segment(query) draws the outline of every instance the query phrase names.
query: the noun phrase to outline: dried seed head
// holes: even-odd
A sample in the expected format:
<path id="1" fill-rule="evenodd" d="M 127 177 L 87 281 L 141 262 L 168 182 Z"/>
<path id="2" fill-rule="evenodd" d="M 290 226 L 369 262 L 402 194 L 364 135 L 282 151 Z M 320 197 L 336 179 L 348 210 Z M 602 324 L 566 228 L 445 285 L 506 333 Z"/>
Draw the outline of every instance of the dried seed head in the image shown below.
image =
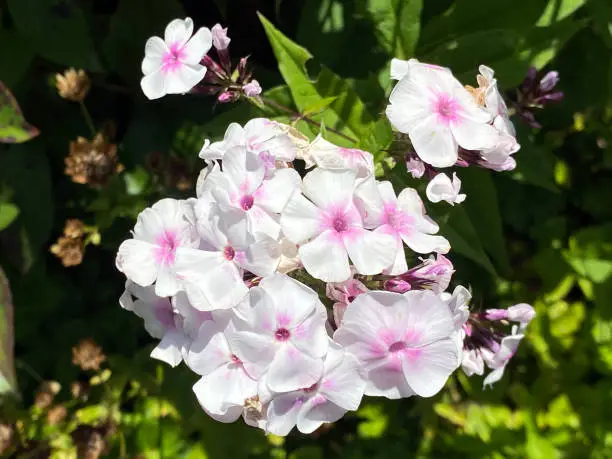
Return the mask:
<path id="1" fill-rule="evenodd" d="M 83 69 L 78 70 L 71 68 L 64 72 L 64 74 L 56 74 L 56 85 L 58 93 L 62 98 L 76 102 L 80 102 L 84 100 L 91 86 L 91 83 L 89 78 Z"/>
<path id="2" fill-rule="evenodd" d="M 84 243 L 82 238 L 74 238 L 62 236 L 50 247 L 50 252 L 56 256 L 61 260 L 63 266 L 67 267 L 79 265 L 82 262 L 84 253 Z"/>
<path id="3" fill-rule="evenodd" d="M 63 421 L 67 414 L 67 408 L 63 405 L 56 405 L 51 407 L 47 413 L 47 418 L 48 424 L 52 425 L 56 425 Z"/>
<path id="4" fill-rule="evenodd" d="M 93 339 L 87 338 L 88 339 L 81 340 L 78 345 L 72 348 L 72 363 L 77 366 L 86 371 L 89 370 L 99 370 L 101 364 L 107 359 L 101 347 L 97 345 Z"/>
<path id="5" fill-rule="evenodd" d="M 35 406 L 43 410 L 49 407 L 52 403 L 55 397 L 60 390 L 62 386 L 56 381 L 44 381 L 40 387 L 35 395 Z"/>
<path id="6" fill-rule="evenodd" d="M 71 177 L 73 182 L 81 184 L 87 184 L 92 187 L 99 188 L 104 187 L 112 176 L 121 172 L 125 168 L 118 162 L 117 151 L 117 146 L 107 141 L 103 134 L 99 133 L 91 141 L 79 136 L 76 141 L 70 142 L 70 153 L 65 159 L 65 174 Z"/>

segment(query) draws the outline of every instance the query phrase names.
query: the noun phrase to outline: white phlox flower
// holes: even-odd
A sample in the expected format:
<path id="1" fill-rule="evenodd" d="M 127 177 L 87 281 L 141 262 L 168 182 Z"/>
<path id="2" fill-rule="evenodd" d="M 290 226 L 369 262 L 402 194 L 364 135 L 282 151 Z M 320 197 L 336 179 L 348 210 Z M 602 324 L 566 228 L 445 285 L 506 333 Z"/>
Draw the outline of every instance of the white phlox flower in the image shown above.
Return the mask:
<path id="1" fill-rule="evenodd" d="M 299 188 L 300 180 L 299 174 L 292 168 L 275 169 L 272 175 L 266 175 L 267 169 L 265 163 L 255 154 L 240 145 L 229 150 L 222 163 L 222 172 L 215 172 L 208 175 L 206 180 L 210 182 L 210 191 L 214 199 L 221 207 L 237 209 L 245 214 L 254 232 L 264 233 L 277 240 L 280 234 L 280 228 L 279 217 L 295 190 Z M 202 189 L 206 189 L 206 182 Z"/>
<path id="2" fill-rule="evenodd" d="M 439 229 L 438 225 L 431 219 L 425 215 L 425 210 L 422 202 L 416 190 L 407 187 L 396 197 L 391 183 L 387 181 L 380 182 L 371 177 L 356 189 L 356 197 L 355 201 L 363 216 L 363 220 L 365 228 L 376 228 L 375 233 L 382 233 L 392 235 L 396 241 L 396 256 L 393 264 L 388 267 L 386 273 L 392 275 L 402 274 L 408 270 L 403 246 L 403 242 L 415 252 L 424 254 L 432 252 L 447 253 L 450 249 L 450 245 L 447 239 L 436 234 Z"/>
<path id="3" fill-rule="evenodd" d="M 449 376 L 458 366 L 458 349 L 454 338 L 455 326 L 449 307 L 433 291 L 408 291 L 403 294 L 377 291 L 365 293 L 356 298 L 345 311 L 342 323 L 334 334 L 333 339 L 356 357 L 366 372 L 366 395 L 375 395 L 395 399 L 417 395 L 428 398 L 441 390 Z"/>
<path id="4" fill-rule="evenodd" d="M 275 270 L 280 258 L 280 250 L 277 241 L 262 233 L 252 233 L 247 217 L 237 209 L 222 210 L 201 198 L 195 206 L 198 232 L 201 238 L 199 247 L 187 249 L 181 252 L 176 261 L 176 270 L 181 279 L 190 302 L 198 309 L 203 310 L 225 309 L 235 307 L 247 293 L 248 289 L 243 280 L 244 271 L 247 271 L 259 276 L 271 275 Z"/>
<path id="5" fill-rule="evenodd" d="M 133 231 L 133 238 L 123 242 L 119 248 L 116 260 L 116 267 L 135 283 L 141 286 L 149 286 L 155 282 L 155 293 L 160 297 L 172 296 L 180 290 L 180 280 L 177 276 L 175 262 L 178 253 L 185 249 L 196 247 L 199 243 L 199 238 L 194 226 L 188 221 L 190 216 L 186 211 L 190 208 L 183 203 L 185 202 L 167 198 L 159 201 L 150 208 L 146 209 L 140 213 Z"/>
<path id="6" fill-rule="evenodd" d="M 311 385 L 291 392 L 273 395 L 268 403 L 266 430 L 272 434 L 284 436 L 288 434 L 295 425 L 301 433 L 312 433 L 324 423 L 337 421 L 348 411 L 355 411 L 359 407 L 366 385 L 361 366 L 355 357 L 348 353 L 340 346 L 334 343 L 330 343 L 329 350 L 323 362 L 323 371 L 320 379 Z"/>
<path id="7" fill-rule="evenodd" d="M 323 371 L 323 359 L 329 347 L 328 337 L 325 326 L 327 318 L 326 310 L 314 290 L 283 274 L 277 274 L 262 280 L 258 287 L 251 288 L 243 306 L 237 310 L 242 320 L 236 323 L 237 332 L 229 338 L 233 348 L 241 359 L 248 374 L 256 378 L 266 375 L 267 389 L 273 392 L 286 392 L 308 387 L 319 381 Z"/>
<path id="8" fill-rule="evenodd" d="M 514 326 L 512 330 L 512 334 L 507 336 L 502 339 L 498 350 L 493 354 L 482 352 L 485 361 L 488 367 L 493 369 L 485 378 L 483 382 L 483 387 L 490 386 L 499 381 L 503 376 L 506 366 L 516 352 L 521 341 L 524 337 L 523 333 L 519 331 L 519 327 Z"/>
<path id="9" fill-rule="evenodd" d="M 317 166 L 326 169 L 349 169 L 355 171 L 357 179 L 362 179 L 366 178 L 374 174 L 374 165 L 372 153 L 353 148 L 340 147 L 326 140 L 319 134 L 312 142 L 309 147 L 307 155 L 313 162 Z"/>
<path id="10" fill-rule="evenodd" d="M 164 39 L 155 36 L 148 39 L 145 46 L 145 56 L 142 62 L 142 71 L 144 75 L 141 81 L 141 88 L 148 99 L 158 99 L 167 94 L 182 94 L 188 92 L 204 78 L 207 68 L 199 63 L 212 47 L 212 35 L 210 30 L 203 27 L 193 34 L 194 25 L 191 18 L 172 20 L 165 29 Z"/>
<path id="11" fill-rule="evenodd" d="M 246 123 L 243 128 L 239 123 L 231 123 L 226 130 L 223 141 L 212 142 L 206 140 L 198 156 L 207 161 L 219 159 L 223 159 L 227 152 L 237 146 L 244 147 L 268 164 L 268 168 L 274 168 L 274 161 L 290 162 L 295 159 L 297 147 L 285 126 L 275 121 L 264 118 L 255 118 Z"/>
<path id="12" fill-rule="evenodd" d="M 426 195 L 429 201 L 436 203 L 443 200 L 452 205 L 462 203 L 466 198 L 467 195 L 460 193 L 461 185 L 461 181 L 455 172 L 453 172 L 452 181 L 446 174 L 442 173 L 437 174 L 433 179 L 431 179 L 426 188 Z"/>
<path id="13" fill-rule="evenodd" d="M 281 224 L 283 232 L 288 239 L 299 245 L 299 253 L 303 266 L 310 275 L 326 282 L 342 282 L 351 276 L 349 256 L 358 273 L 363 274 L 377 274 L 392 264 L 396 257 L 397 247 L 395 238 L 382 232 L 374 232 L 364 228 L 362 217 L 354 203 L 354 191 L 356 184 L 356 173 L 351 170 L 332 170 L 316 168 L 303 178 L 302 193 L 295 193 L 286 206 L 281 216 Z"/>
<path id="14" fill-rule="evenodd" d="M 459 145 L 468 150 L 480 150 L 493 147 L 496 143 L 498 136 L 497 130 L 490 124 L 492 120 L 491 114 L 477 104 L 471 95 L 448 70 L 440 67 L 408 61 L 403 70 L 398 70 L 396 65 L 393 74 L 397 76 L 403 75 L 391 93 L 386 113 L 392 125 L 401 132 L 408 134 L 417 155 L 425 162 L 435 167 L 451 167 L 457 162 Z"/>

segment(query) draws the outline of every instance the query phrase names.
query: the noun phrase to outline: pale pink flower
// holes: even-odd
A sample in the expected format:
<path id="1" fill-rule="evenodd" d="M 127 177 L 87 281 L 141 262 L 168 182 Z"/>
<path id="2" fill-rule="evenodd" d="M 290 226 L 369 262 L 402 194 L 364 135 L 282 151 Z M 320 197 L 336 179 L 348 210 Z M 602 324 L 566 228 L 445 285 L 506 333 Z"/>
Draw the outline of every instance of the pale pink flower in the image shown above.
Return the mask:
<path id="1" fill-rule="evenodd" d="M 253 118 L 242 127 L 237 123 L 231 123 L 226 130 L 223 141 L 212 142 L 206 140 L 198 156 L 207 161 L 223 158 L 226 152 L 237 146 L 241 146 L 246 148 L 264 161 L 271 159 L 272 166 L 275 161 L 289 162 L 294 160 L 297 148 L 285 125 L 265 118 Z"/>
<path id="2" fill-rule="evenodd" d="M 486 376 L 483 382 L 483 387 L 490 386 L 499 381 L 503 376 L 506 366 L 516 352 L 521 341 L 524 337 L 524 334 L 520 333 L 518 327 L 514 326 L 512 330 L 512 334 L 503 338 L 497 351 L 492 356 L 488 353 L 483 353 L 483 357 L 488 366 L 494 370 Z"/>
<path id="3" fill-rule="evenodd" d="M 244 214 L 236 209 L 223 211 L 201 197 L 195 207 L 198 233 L 201 237 L 200 247 L 182 250 L 176 261 L 176 270 L 183 282 L 184 288 L 191 303 L 199 310 L 225 309 L 234 307 L 246 294 L 248 289 L 242 279 L 245 270 L 259 276 L 271 275 L 275 270 L 280 257 L 280 251 L 277 241 L 263 234 L 252 235 L 247 219 Z"/>
<path id="4" fill-rule="evenodd" d="M 294 192 L 300 186 L 300 176 L 293 168 L 278 169 L 267 175 L 267 166 L 256 154 L 242 146 L 236 146 L 229 150 L 222 163 L 222 173 L 214 175 L 214 179 L 210 180 L 212 185 L 211 192 L 218 204 L 223 208 L 229 208 L 238 209 L 245 214 L 254 233 L 264 233 L 275 239 L 279 238 L 280 230 L 279 215 L 282 211 Z"/>
<path id="5" fill-rule="evenodd" d="M 227 32 L 228 28 L 223 28 L 220 24 L 216 24 L 211 28 L 212 40 L 212 45 L 218 50 L 226 50 L 232 40 L 227 36 Z"/>
<path id="6" fill-rule="evenodd" d="M 441 389 L 452 372 L 458 367 L 458 350 L 453 335 L 455 328 L 449 308 L 437 295 L 430 291 L 410 291 L 404 294 L 377 291 L 363 294 L 350 304 L 346 311 L 341 325 L 334 334 L 334 340 L 355 356 L 367 373 L 365 394 L 382 396 L 393 399 L 417 395 L 424 397 L 434 396 Z"/>
<path id="7" fill-rule="evenodd" d="M 238 331 L 230 337 L 232 348 L 244 363 L 246 371 L 253 377 L 258 378 L 267 372 L 266 379 L 268 389 L 275 392 L 285 392 L 311 386 L 320 379 L 323 369 L 322 357 L 328 352 L 328 337 L 325 327 L 327 315 L 324 307 L 313 290 L 284 274 L 276 274 L 262 280 L 258 287 L 251 288 L 245 304 L 240 306 L 237 311 L 242 320 L 236 323 Z"/>
<path id="8" fill-rule="evenodd" d="M 461 181 L 454 171 L 452 181 L 446 174 L 442 173 L 437 174 L 428 184 L 426 190 L 426 195 L 430 202 L 436 203 L 443 200 L 452 205 L 461 203 L 466 199 L 466 195 L 460 193 Z"/>
<path id="9" fill-rule="evenodd" d="M 439 231 L 438 225 L 425 214 L 425 209 L 417 191 L 411 188 L 406 188 L 396 197 L 391 183 L 387 181 L 380 182 L 371 177 L 356 189 L 356 202 L 361 214 L 366 228 L 376 228 L 376 232 L 392 235 L 396 242 L 396 256 L 394 262 L 387 268 L 388 274 L 393 275 L 402 274 L 408 270 L 403 243 L 417 253 L 428 253 L 432 252 L 447 253 L 450 249 L 450 245 L 447 239 L 438 235 L 433 235 Z"/>
<path id="10" fill-rule="evenodd" d="M 372 153 L 353 148 L 347 148 L 338 146 L 326 140 L 319 134 L 312 142 L 308 150 L 308 156 L 317 166 L 326 169 L 350 169 L 355 171 L 357 179 L 362 179 L 373 175 L 374 171 L 374 165 Z"/>
<path id="11" fill-rule="evenodd" d="M 286 436 L 295 425 L 300 432 L 308 434 L 313 432 L 324 423 L 337 421 L 348 411 L 356 411 L 360 404 L 366 384 L 363 378 L 360 366 L 355 357 L 347 353 L 339 346 L 332 343 L 323 363 L 323 373 L 320 379 L 310 386 L 291 392 L 279 394 L 274 394 L 268 404 L 266 430 L 275 435 Z"/>
<path id="12" fill-rule="evenodd" d="M 168 94 L 182 94 L 187 92 L 203 79 L 207 70 L 200 62 L 210 49 L 212 45 L 212 38 L 211 31 L 206 28 L 200 28 L 192 37 L 194 24 L 190 17 L 183 20 L 177 19 L 170 22 L 165 30 L 164 39 L 155 36 L 148 39 L 145 46 L 145 57 L 142 62 L 142 71 L 144 75 L 141 81 L 142 90 L 149 99 L 156 99 Z"/>
<path id="13" fill-rule="evenodd" d="M 364 228 L 362 218 L 353 201 L 356 178 L 355 172 L 350 170 L 333 170 L 317 168 L 306 175 L 301 186 L 303 194 L 295 193 L 281 215 L 281 226 L 286 237 L 299 246 L 299 253 L 304 267 L 309 274 L 326 282 L 342 282 L 350 277 L 349 256 L 358 273 L 371 275 L 380 273 L 384 269 L 392 264 L 396 256 L 397 246 L 395 239 L 391 236 L 380 232 L 372 232 Z"/>
<path id="14" fill-rule="evenodd" d="M 203 377 L 192 387 L 200 404 L 207 413 L 216 420 L 223 422 L 235 422 L 243 413 L 243 407 L 246 399 L 257 395 L 257 381 L 250 376 L 228 337 L 235 333 L 234 325 L 229 314 L 215 314 L 214 319 L 205 323 L 200 327 L 198 335 L 191 345 L 186 357 L 186 364 L 196 373 Z"/>
<path id="15" fill-rule="evenodd" d="M 425 162 L 435 167 L 451 167 L 457 162 L 459 146 L 469 150 L 479 150 L 492 147 L 496 143 L 498 135 L 496 129 L 490 125 L 492 118 L 488 112 L 477 105 L 470 93 L 460 84 L 448 70 L 438 67 L 419 63 L 409 67 L 409 71 L 403 76 L 392 91 L 386 113 L 392 125 L 401 132 L 408 134 L 417 155 Z"/>
<path id="16" fill-rule="evenodd" d="M 257 80 L 251 80 L 251 81 L 242 87 L 243 91 L 246 96 L 251 97 L 257 96 L 262 93 L 262 88 Z"/>
<path id="17" fill-rule="evenodd" d="M 138 285 L 149 286 L 155 282 L 155 291 L 158 296 L 164 297 L 176 294 L 180 288 L 180 280 L 176 275 L 175 263 L 178 251 L 198 246 L 199 239 L 194 227 L 189 221 L 185 212 L 186 208 L 184 202 L 167 198 L 159 201 L 150 208 L 146 209 L 139 214 L 133 233 L 133 238 L 125 241 L 120 245 L 116 259 L 117 268 Z"/>
<path id="18" fill-rule="evenodd" d="M 484 375 L 484 361 L 480 352 L 476 349 L 464 349 L 462 355 L 462 361 L 461 363 L 462 369 L 467 376 L 478 375 Z"/>

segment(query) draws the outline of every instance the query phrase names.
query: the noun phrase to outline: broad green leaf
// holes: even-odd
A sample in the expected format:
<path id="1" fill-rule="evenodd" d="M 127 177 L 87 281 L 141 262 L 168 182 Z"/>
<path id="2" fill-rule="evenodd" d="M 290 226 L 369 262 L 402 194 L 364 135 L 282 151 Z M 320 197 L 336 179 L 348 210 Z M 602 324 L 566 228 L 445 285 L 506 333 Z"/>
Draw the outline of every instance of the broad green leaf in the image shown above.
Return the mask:
<path id="1" fill-rule="evenodd" d="M 393 134 L 391 125 L 386 117 L 382 117 L 372 125 L 368 131 L 359 141 L 357 145 L 357 148 L 370 152 L 374 155 L 375 164 L 381 161 L 386 156 L 385 151 L 391 144 L 393 139 Z"/>
<path id="2" fill-rule="evenodd" d="M 379 41 L 388 54 L 400 59 L 413 58 L 420 32 L 421 11 L 423 4 L 423 0 L 367 0 L 367 9 L 375 26 Z"/>
<path id="3" fill-rule="evenodd" d="M 306 71 L 306 64 L 313 57 L 307 50 L 290 40 L 262 15 L 259 15 L 278 62 L 279 69 L 291 92 L 297 109 L 302 112 L 328 98 L 335 97 L 320 117 L 313 117 L 318 121 L 324 120 L 326 126 L 340 131 L 356 140 L 366 133 L 373 120 L 372 116 L 367 112 L 362 101 L 346 81 L 342 79 L 325 67 L 321 69 L 316 81 L 311 80 Z M 347 140 L 330 134 L 334 141 L 346 144 Z"/>
<path id="4" fill-rule="evenodd" d="M 0 202 L 0 231 L 8 227 L 16 218 L 19 214 L 19 208 L 13 204 L 9 203 L 4 203 Z"/>
<path id="5" fill-rule="evenodd" d="M 475 168 L 465 168 L 460 171 L 460 177 L 462 181 L 462 192 L 467 193 L 467 199 L 462 205 L 465 209 L 481 242 L 484 249 L 489 253 L 499 270 L 508 273 L 510 269 L 503 231 L 497 191 L 489 170 Z"/>
<path id="6" fill-rule="evenodd" d="M 572 14 L 586 3 L 586 0 L 550 0 L 545 10 L 535 25 L 539 27 L 548 26 L 562 20 Z"/>
<path id="7" fill-rule="evenodd" d="M 22 37 L 27 38 L 32 47 L 40 56 L 62 65 L 79 67 L 97 71 L 101 70 L 101 65 L 96 54 L 94 44 L 90 34 L 91 27 L 87 22 L 85 15 L 78 2 L 59 0 L 7 0 L 8 7 L 17 29 Z"/>
<path id="8" fill-rule="evenodd" d="M 39 134 L 38 129 L 26 122 L 19 106 L 16 100 L 8 88 L 0 81 L 0 143 L 20 143 L 31 139 Z"/>
<path id="9" fill-rule="evenodd" d="M 451 245 L 451 253 L 455 252 L 462 255 L 480 265 L 490 273 L 495 276 L 497 275 L 496 271 L 483 248 L 482 243 L 465 209 L 462 205 L 457 205 L 452 208 L 444 217 L 436 219 L 440 227 L 440 234 L 446 237 L 449 241 Z"/>
<path id="10" fill-rule="evenodd" d="M 14 340 L 13 327 L 13 305 L 11 293 L 8 280 L 2 268 L 0 268 L 0 395 L 10 392 L 16 391 L 17 387 L 13 357 Z"/>
<path id="11" fill-rule="evenodd" d="M 587 228 L 583 229 L 570 238 L 569 243 L 569 248 L 563 251 L 563 255 L 565 259 L 579 275 L 586 277 L 595 283 L 600 284 L 606 282 L 612 275 L 612 225 L 608 224 L 599 226 Z"/>
<path id="12" fill-rule="evenodd" d="M 30 65 L 34 57 L 34 53 L 30 44 L 14 30 L 9 30 L 0 28 L 0 57 L 0 62 L 10 62 L 10 65 L 4 65 L 0 66 L 0 81 L 3 81 L 8 87 L 13 87 L 22 80 L 24 74 Z"/>

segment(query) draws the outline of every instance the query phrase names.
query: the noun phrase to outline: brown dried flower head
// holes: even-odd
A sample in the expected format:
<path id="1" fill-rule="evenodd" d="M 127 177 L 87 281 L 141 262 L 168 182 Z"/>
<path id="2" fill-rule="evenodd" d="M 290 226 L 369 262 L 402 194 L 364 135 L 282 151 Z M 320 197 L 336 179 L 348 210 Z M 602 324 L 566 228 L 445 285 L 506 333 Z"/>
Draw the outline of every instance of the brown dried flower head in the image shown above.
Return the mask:
<path id="1" fill-rule="evenodd" d="M 51 253 L 57 256 L 65 267 L 79 265 L 83 259 L 85 243 L 84 241 L 85 229 L 84 223 L 77 219 L 70 219 L 66 221 L 62 236 L 50 248 Z"/>
<path id="2" fill-rule="evenodd" d="M 89 370 L 99 370 L 101 364 L 107 359 L 101 347 L 97 345 L 93 339 L 88 338 L 80 341 L 78 345 L 72 348 L 72 363 L 77 366 L 86 371 Z"/>
<path id="3" fill-rule="evenodd" d="M 88 184 L 89 186 L 97 188 L 104 187 L 112 176 L 121 172 L 125 168 L 118 162 L 117 151 L 117 146 L 107 141 L 105 137 L 102 133 L 98 133 L 91 141 L 82 137 L 78 137 L 77 140 L 70 143 L 70 153 L 65 159 L 65 174 L 71 177 L 73 182 L 81 184 Z"/>
<path id="4" fill-rule="evenodd" d="M 94 427 L 87 425 L 80 425 L 72 433 L 73 440 L 77 448 L 77 455 L 79 458 L 90 459 L 98 459 L 104 452 L 106 448 L 106 442 L 104 436 L 100 430 Z"/>
<path id="5" fill-rule="evenodd" d="M 71 385 L 71 393 L 73 398 L 78 399 L 86 399 L 89 392 L 89 383 L 85 381 L 74 381 Z"/>
<path id="6" fill-rule="evenodd" d="M 60 96 L 65 99 L 77 102 L 82 102 L 85 98 L 91 86 L 90 79 L 83 69 L 78 70 L 71 68 L 64 72 L 64 74 L 56 74 L 56 87 Z"/>
<path id="7" fill-rule="evenodd" d="M 55 397 L 60 390 L 62 386 L 56 381 L 44 381 L 41 385 L 35 396 L 35 406 L 43 410 L 49 407 L 52 403 Z"/>
<path id="8" fill-rule="evenodd" d="M 485 106 L 486 91 L 490 82 L 482 75 L 477 75 L 478 88 L 475 88 L 469 85 L 465 86 L 466 90 L 471 94 L 476 102 L 480 106 Z"/>

